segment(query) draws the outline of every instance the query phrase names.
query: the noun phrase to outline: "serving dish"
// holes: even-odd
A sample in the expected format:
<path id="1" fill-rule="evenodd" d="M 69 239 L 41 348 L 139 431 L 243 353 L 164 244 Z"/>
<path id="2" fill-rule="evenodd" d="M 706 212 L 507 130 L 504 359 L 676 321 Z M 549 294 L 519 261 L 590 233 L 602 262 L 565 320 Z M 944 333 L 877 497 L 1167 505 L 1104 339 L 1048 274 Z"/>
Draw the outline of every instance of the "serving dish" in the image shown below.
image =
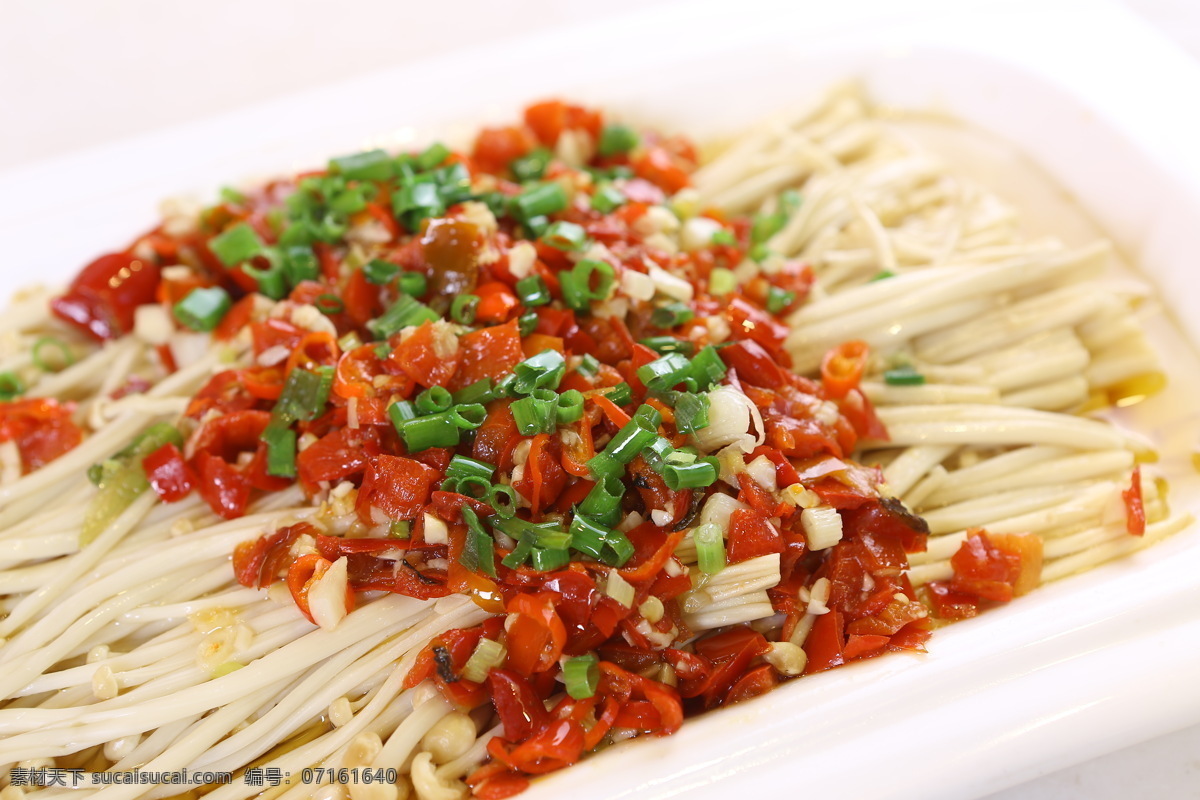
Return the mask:
<path id="1" fill-rule="evenodd" d="M 1015 4 L 966 11 L 947 3 L 923 2 L 908 9 L 903 20 L 870 2 L 819 11 L 763 2 L 738 9 L 750 22 L 729 27 L 728 12 L 715 2 L 664 8 L 438 60 L 283 99 L 246 111 L 0 175 L 0 241 L 8 258 L 0 289 L 10 292 L 32 280 L 64 279 L 91 255 L 151 224 L 157 200 L 186 190 L 209 196 L 225 181 L 305 167 L 329 154 L 372 144 L 398 145 L 489 118 L 505 117 L 524 100 L 552 94 L 575 97 L 701 137 L 729 133 L 767 112 L 810 100 L 834 81 L 857 76 L 873 96 L 888 104 L 945 111 L 1013 142 L 1064 187 L 1161 289 L 1165 304 L 1192 341 L 1200 341 L 1200 286 L 1190 266 L 1200 241 L 1200 158 L 1190 148 L 1199 119 L 1180 99 L 1200 89 L 1200 72 L 1117 5 L 1075 2 Z M 1193 618 L 1200 537 L 1194 528 L 1149 551 L 1043 589 L 1018 603 L 938 633 L 928 657 L 893 656 L 806 679 L 758 701 L 698 720 L 675 737 L 619 748 L 535 786 L 528 797 L 663 797 L 761 791 L 799 784 L 807 791 L 866 797 L 973 797 L 1200 719 L 1200 699 L 1181 690 L 1200 664 L 1200 621 Z M 1176 507 L 1200 512 L 1200 486 L 1189 468 L 1197 424 L 1195 411 L 1162 397 L 1120 412 L 1123 422 L 1158 436 Z M 1152 321 L 1179 396 L 1196 396 L 1195 355 L 1162 317 Z M 618 57 L 596 60 L 577 56 L 602 45 Z"/>

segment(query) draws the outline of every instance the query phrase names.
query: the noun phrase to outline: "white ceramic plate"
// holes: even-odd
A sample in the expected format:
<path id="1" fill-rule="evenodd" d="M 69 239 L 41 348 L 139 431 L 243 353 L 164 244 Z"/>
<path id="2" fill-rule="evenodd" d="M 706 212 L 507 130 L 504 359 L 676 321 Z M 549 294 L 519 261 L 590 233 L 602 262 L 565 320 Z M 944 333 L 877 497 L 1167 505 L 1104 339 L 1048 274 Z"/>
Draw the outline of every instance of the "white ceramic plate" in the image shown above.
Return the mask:
<path id="1" fill-rule="evenodd" d="M 690 3 L 465 53 L 290 97 L 250 110 L 0 174 L 0 293 L 33 281 L 65 280 L 94 254 L 125 242 L 153 222 L 157 200 L 186 190 L 209 196 L 224 182 L 319 164 L 328 155 L 375 143 L 397 144 L 451 124 L 512 116 L 521 103 L 550 93 L 576 97 L 700 136 L 731 132 L 765 112 L 801 103 L 834 81 L 858 76 L 881 102 L 948 112 L 1010 139 L 1066 188 L 1155 283 L 1192 341 L 1200 341 L 1200 284 L 1193 265 L 1200 248 L 1200 123 L 1194 99 L 1200 96 L 1200 70 L 1120 6 L 1103 2 L 1045 0 L 984 6 L 923 0 L 894 13 L 891 3 L 787 4 L 748 1 L 731 8 L 715 2 Z M 795 682 L 763 699 L 696 720 L 676 736 L 616 749 L 535 786 L 527 798 L 713 797 L 773 791 L 841 798 L 967 798 L 994 791 L 1057 768 L 1200 720 L 1200 697 L 1191 684 L 1200 667 L 1200 621 L 1193 612 L 1200 589 L 1200 531 L 1193 529 L 1132 558 L 1047 587 L 1015 604 L 937 633 L 926 657 L 889 656 Z M 1177 471 L 1196 447 L 1196 406 L 1172 405 L 1167 397 L 1138 406 L 1134 424 L 1159 435 L 1166 468 Z M 1161 318 L 1155 336 L 1168 350 L 1178 395 L 1197 397 L 1195 355 Z M 1173 483 L 1174 506 L 1200 512 L 1200 487 L 1186 469 Z"/>

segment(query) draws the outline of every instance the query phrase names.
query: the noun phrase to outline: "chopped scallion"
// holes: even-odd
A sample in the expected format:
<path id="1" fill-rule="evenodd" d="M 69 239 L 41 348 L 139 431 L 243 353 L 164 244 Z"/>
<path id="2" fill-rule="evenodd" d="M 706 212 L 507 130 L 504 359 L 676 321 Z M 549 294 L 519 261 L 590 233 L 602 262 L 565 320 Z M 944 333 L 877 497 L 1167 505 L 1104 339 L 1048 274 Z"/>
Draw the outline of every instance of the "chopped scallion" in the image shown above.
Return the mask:
<path id="1" fill-rule="evenodd" d="M 241 269 L 248 276 L 256 281 L 258 292 L 274 300 L 280 300 L 287 296 L 288 290 L 287 270 L 280 261 L 265 269 L 260 269 L 248 263 L 242 265 Z"/>
<path id="2" fill-rule="evenodd" d="M 473 477 L 482 479 L 490 482 L 495 472 L 495 466 L 483 461 L 465 456 L 454 455 L 445 471 L 446 478 L 454 478 Z"/>
<path id="3" fill-rule="evenodd" d="M 256 232 L 248 223 L 242 222 L 231 227 L 209 240 L 208 245 L 213 254 L 227 267 L 233 267 L 258 255 L 262 252 L 265 246 Z"/>
<path id="4" fill-rule="evenodd" d="M 651 315 L 651 323 L 658 328 L 667 329 L 675 327 L 694 318 L 694 313 L 692 309 L 683 303 L 676 301 L 655 308 Z"/>
<path id="5" fill-rule="evenodd" d="M 573 698 L 579 700 L 590 698 L 596 695 L 599 678 L 598 658 L 590 653 L 585 655 L 568 658 L 563 664 L 563 677 L 567 693 Z"/>
<path id="6" fill-rule="evenodd" d="M 542 215 L 538 215 L 523 221 L 525 239 L 537 239 L 541 237 L 548 227 L 550 223 L 549 217 Z"/>
<path id="7" fill-rule="evenodd" d="M 32 359 L 35 366 L 46 372 L 58 372 L 75 363 L 75 358 L 68 344 L 57 337 L 46 336 L 38 339 L 32 347 Z M 53 351 L 57 351 L 57 355 L 51 359 L 47 359 L 44 354 L 48 348 Z"/>
<path id="8" fill-rule="evenodd" d="M 385 181 L 394 177 L 395 170 L 392 158 L 384 150 L 376 149 L 370 151 L 362 152 L 334 158 L 329 163 L 330 172 L 341 175 L 346 178 L 354 180 Z"/>
<path id="9" fill-rule="evenodd" d="M 577 311 L 587 310 L 592 302 L 606 299 L 615 282 L 615 272 L 611 264 L 591 259 L 585 259 L 578 262 L 572 270 L 559 273 L 560 286 L 565 304 Z"/>
<path id="10" fill-rule="evenodd" d="M 559 528 L 546 528 L 533 531 L 535 546 L 542 549 L 557 550 L 567 550 L 571 545 L 572 538 L 570 532 Z"/>
<path id="11" fill-rule="evenodd" d="M 420 154 L 415 157 L 415 163 L 418 169 L 424 171 L 433 169 L 439 166 L 450 156 L 451 152 L 448 147 L 439 142 L 435 142 Z"/>
<path id="12" fill-rule="evenodd" d="M 925 384 L 926 380 L 925 376 L 911 366 L 904 366 L 885 371 L 884 376 L 885 381 L 888 385 L 903 386 L 919 386 Z"/>
<path id="13" fill-rule="evenodd" d="M 455 404 L 462 404 L 485 403 L 496 398 L 493 381 L 489 378 L 483 378 L 453 393 L 452 397 Z"/>
<path id="14" fill-rule="evenodd" d="M 668 440 L 662 437 L 658 437 L 645 447 L 642 452 L 642 456 L 649 466 L 657 472 L 661 473 L 667 459 L 675 450 Z"/>
<path id="15" fill-rule="evenodd" d="M 697 527 L 693 533 L 697 556 L 697 564 L 702 573 L 711 575 L 721 571 L 726 566 L 726 557 L 725 544 L 720 527 L 715 523 L 706 523 Z"/>
<path id="16" fill-rule="evenodd" d="M 752 245 L 764 244 L 779 232 L 787 222 L 787 216 L 781 212 L 776 212 L 772 214 L 758 214 L 753 219 L 750 232 L 750 241 Z"/>
<path id="17" fill-rule="evenodd" d="M 706 394 L 683 392 L 677 399 L 675 405 L 675 422 L 677 430 L 681 433 L 694 433 L 706 427 L 709 423 L 709 400 Z"/>
<path id="18" fill-rule="evenodd" d="M 468 570 L 484 573 L 492 577 L 496 577 L 494 545 L 492 537 L 483 526 L 474 510 L 468 505 L 464 505 L 461 510 L 462 517 L 467 526 L 467 533 L 462 553 L 459 560 Z"/>
<path id="19" fill-rule="evenodd" d="M 570 560 L 569 552 L 564 549 L 545 549 L 534 546 L 530 554 L 530 561 L 532 569 L 542 572 L 550 572 L 566 566 Z"/>
<path id="20" fill-rule="evenodd" d="M 635 548 L 626 535 L 618 530 L 612 530 L 606 538 L 604 550 L 601 557 L 603 562 L 616 567 L 624 566 L 635 552 Z"/>
<path id="21" fill-rule="evenodd" d="M 328 316 L 338 314 L 346 309 L 342 300 L 334 294 L 325 293 L 316 297 L 313 304 L 321 313 Z"/>
<path id="22" fill-rule="evenodd" d="M 663 420 L 661 412 L 656 408 L 649 404 L 641 404 L 632 417 L 649 430 L 655 430 L 662 424 Z"/>
<path id="23" fill-rule="evenodd" d="M 430 308 L 406 294 L 401 296 L 378 318 L 368 321 L 366 326 L 377 339 L 385 339 L 406 327 L 420 324 L 426 321 L 436 321 L 441 317 Z"/>
<path id="24" fill-rule="evenodd" d="M 296 477 L 296 462 L 297 436 L 295 431 L 290 428 L 290 421 L 275 417 L 265 428 L 261 437 L 266 446 L 266 471 L 268 475 L 279 477 Z"/>
<path id="25" fill-rule="evenodd" d="M 487 496 L 487 501 L 501 518 L 511 518 L 515 515 L 517 508 L 517 496 L 515 491 L 511 486 L 500 484 L 493 484 L 490 489 Z"/>
<path id="26" fill-rule="evenodd" d="M 320 273 L 320 265 L 311 247 L 307 245 L 292 245 L 282 249 L 282 263 L 284 276 L 288 285 L 294 287 L 307 280 L 316 280 Z"/>
<path id="27" fill-rule="evenodd" d="M 327 402 L 332 381 L 333 368 L 329 367 L 321 367 L 315 372 L 295 367 L 289 374 L 272 413 L 276 417 L 291 421 L 298 420 L 308 421 L 314 419 L 322 413 Z"/>
<path id="28" fill-rule="evenodd" d="M 445 213 L 446 208 L 437 184 L 429 181 L 422 181 L 403 185 L 393 193 L 392 200 L 393 212 L 409 231 L 416 232 L 423 219 L 440 216 Z"/>
<path id="29" fill-rule="evenodd" d="M 528 436 L 554 431 L 557 423 L 557 396 L 553 391 L 546 389 L 535 389 L 530 395 L 514 401 L 510 407 L 516 426 L 521 435 Z"/>
<path id="30" fill-rule="evenodd" d="M 707 344 L 691 361 L 691 373 L 696 382 L 699 389 L 704 390 L 719 382 L 725 377 L 727 370 L 715 347 Z"/>
<path id="31" fill-rule="evenodd" d="M 604 214 L 610 213 L 624 204 L 627 200 L 625 194 L 613 184 L 605 182 L 598 185 L 593 194 L 590 202 L 592 209 Z"/>
<path id="32" fill-rule="evenodd" d="M 547 182 L 532 187 L 513 198 L 511 202 L 514 213 L 521 221 L 528 222 L 537 217 L 542 217 L 567 209 L 569 199 L 566 192 L 558 182 Z"/>
<path id="33" fill-rule="evenodd" d="M 173 306 L 173 314 L 182 325 L 196 331 L 213 331 L 233 304 L 229 295 L 221 286 L 194 289 Z"/>
<path id="34" fill-rule="evenodd" d="M 716 296 L 722 296 L 733 292 L 737 286 L 737 281 L 736 277 L 732 271 L 723 267 L 718 267 L 711 270 L 709 281 L 709 293 Z"/>
<path id="35" fill-rule="evenodd" d="M 589 459 L 585 464 L 592 476 L 597 479 L 608 477 L 620 477 L 624 472 L 625 465 L 618 461 L 611 455 L 601 451 Z"/>
<path id="36" fill-rule="evenodd" d="M 599 525 L 587 517 L 576 515 L 572 520 L 570 528 L 571 540 L 571 547 L 577 551 L 596 559 L 600 559 L 608 536 L 611 532 L 609 528 Z"/>
<path id="37" fill-rule="evenodd" d="M 434 386 L 419 393 L 415 402 L 417 411 L 421 414 L 430 414 L 445 411 L 450 408 L 454 398 L 448 390 L 440 386 Z"/>
<path id="38" fill-rule="evenodd" d="M 575 252 L 583 249 L 587 243 L 587 235 L 585 229 L 578 224 L 564 221 L 555 221 L 549 225 L 541 235 L 541 241 L 545 244 L 556 249 L 569 252 Z"/>
<path id="39" fill-rule="evenodd" d="M 626 490 L 623 481 L 616 477 L 605 477 L 597 482 L 579 505 L 577 513 L 590 518 L 602 524 L 610 526 L 617 524 L 621 516 L 620 504 Z"/>
<path id="40" fill-rule="evenodd" d="M 793 291 L 785 290 L 779 287 L 771 286 L 768 290 L 766 300 L 766 310 L 774 314 L 779 314 L 785 311 L 796 299 L 796 293 Z"/>
<path id="41" fill-rule="evenodd" d="M 583 416 L 585 398 L 582 393 L 577 390 L 572 389 L 559 394 L 557 400 L 557 419 L 559 423 L 568 424 L 578 420 Z"/>
<path id="42" fill-rule="evenodd" d="M 516 364 L 513 370 L 514 379 L 509 391 L 517 395 L 528 395 L 536 389 L 556 389 L 565 371 L 565 360 L 562 354 L 552 349 L 547 349 Z"/>
<path id="43" fill-rule="evenodd" d="M 462 325 L 471 325 L 475 320 L 476 313 L 480 300 L 479 296 L 472 294 L 459 294 L 454 297 L 450 309 L 450 316 L 453 321 Z"/>
<path id="44" fill-rule="evenodd" d="M 474 650 L 461 670 L 461 677 L 475 683 L 483 683 L 487 681 L 490 670 L 502 666 L 507 656 L 507 652 L 504 645 L 494 640 L 485 637 L 480 639 Z"/>
<path id="45" fill-rule="evenodd" d="M 638 379 L 652 392 L 666 392 L 690 376 L 692 369 L 691 363 L 683 353 L 672 352 L 638 368 L 637 373 Z"/>
<path id="46" fill-rule="evenodd" d="M 400 267 L 396 264 L 380 259 L 373 259 L 362 267 L 364 276 L 368 282 L 377 285 L 384 285 L 388 283 L 400 273 Z"/>
<path id="47" fill-rule="evenodd" d="M 460 429 L 448 411 L 402 421 L 396 426 L 409 452 L 417 452 L 436 447 L 455 447 L 460 441 Z M 395 415 L 392 419 L 395 425 Z M 398 403 L 391 407 L 397 407 Z"/>
<path id="48" fill-rule="evenodd" d="M 597 145 L 597 151 L 600 156 L 605 157 L 625 153 L 633 149 L 639 142 L 638 134 L 629 126 L 617 123 L 610 123 L 602 128 Z"/>
<path id="49" fill-rule="evenodd" d="M 398 281 L 398 286 L 401 292 L 416 298 L 423 296 L 427 293 L 427 279 L 423 274 L 416 272 L 405 272 L 400 274 Z"/>
<path id="50" fill-rule="evenodd" d="M 389 416 L 398 432 L 404 422 L 414 419 L 418 416 L 415 406 L 411 401 L 398 401 L 388 406 Z"/>
<path id="51" fill-rule="evenodd" d="M 519 539 L 516 547 L 506 556 L 502 559 L 501 563 L 510 569 L 516 569 L 523 566 L 528 560 L 533 550 L 532 537 Z"/>
<path id="52" fill-rule="evenodd" d="M 548 304 L 552 298 L 548 287 L 543 279 L 536 275 L 531 275 L 517 281 L 515 288 L 518 297 L 526 307 L 535 307 Z"/>
<path id="53" fill-rule="evenodd" d="M 607 398 L 617 406 L 625 406 L 632 402 L 632 389 L 627 382 L 623 382 L 607 389 L 604 393 Z"/>
<path id="54" fill-rule="evenodd" d="M 585 354 L 581 359 L 577 367 L 577 371 L 586 376 L 594 376 L 599 370 L 600 363 L 592 354 Z"/>
<path id="55" fill-rule="evenodd" d="M 462 430 L 474 430 L 480 427 L 486 418 L 487 414 L 486 408 L 481 403 L 463 403 L 451 407 L 447 413 L 456 426 Z"/>
<path id="56" fill-rule="evenodd" d="M 444 480 L 441 486 L 442 491 L 453 492 L 475 499 L 485 499 L 493 485 L 489 481 L 470 476 L 455 478 L 448 478 Z"/>
<path id="57" fill-rule="evenodd" d="M 692 488 L 702 488 L 712 485 L 717 479 L 719 475 L 719 466 L 715 457 L 709 456 L 689 464 L 673 464 L 668 460 L 663 469 L 662 475 L 667 487 L 673 491 Z"/>
<path id="58" fill-rule="evenodd" d="M 21 395 L 25 390 L 24 384 L 14 372 L 7 371 L 0 373 L 0 401 L 7 402 Z"/>
<path id="59" fill-rule="evenodd" d="M 553 155 L 552 151 L 544 147 L 538 147 L 523 156 L 517 158 L 510 162 L 509 168 L 516 180 L 522 183 L 541 179 Z"/>
<path id="60" fill-rule="evenodd" d="M 686 356 L 691 356 L 695 351 L 695 344 L 688 340 L 667 335 L 643 338 L 640 342 L 660 354 L 674 353 L 681 353 Z"/>
<path id="61" fill-rule="evenodd" d="M 657 434 L 656 429 L 650 425 L 648 419 L 635 417 L 615 434 L 605 447 L 603 452 L 621 464 L 627 464 L 640 454 L 641 450 L 652 442 Z"/>
<path id="62" fill-rule="evenodd" d="M 355 214 L 365 209 L 368 203 L 368 195 L 374 195 L 374 187 L 367 185 L 362 185 L 351 188 L 347 188 L 337 193 L 329 199 L 329 206 L 332 211 L 345 217 Z"/>

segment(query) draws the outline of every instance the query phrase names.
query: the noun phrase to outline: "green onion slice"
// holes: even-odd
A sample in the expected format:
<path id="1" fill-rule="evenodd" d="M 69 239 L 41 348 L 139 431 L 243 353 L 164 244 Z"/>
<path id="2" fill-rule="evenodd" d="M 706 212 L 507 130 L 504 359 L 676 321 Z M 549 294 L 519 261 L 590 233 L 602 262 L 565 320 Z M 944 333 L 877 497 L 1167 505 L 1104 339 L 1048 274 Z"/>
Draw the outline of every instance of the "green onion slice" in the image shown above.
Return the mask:
<path id="1" fill-rule="evenodd" d="M 542 178 L 549 163 L 553 157 L 552 151 L 544 147 L 539 147 L 523 156 L 517 158 L 510 162 L 509 168 L 516 180 L 522 183 L 539 180 Z"/>
<path id="2" fill-rule="evenodd" d="M 552 298 L 548 287 L 540 276 L 532 275 L 517 281 L 515 287 L 518 297 L 525 306 L 534 307 L 548 304 Z"/>
<path id="3" fill-rule="evenodd" d="M 265 245 L 257 233 L 248 223 L 242 222 L 231 227 L 209 240 L 208 245 L 213 254 L 227 267 L 233 267 L 262 253 Z"/>
<path id="4" fill-rule="evenodd" d="M 592 302 L 606 299 L 615 282 L 615 271 L 610 264 L 592 259 L 585 259 L 578 262 L 572 270 L 559 273 L 560 286 L 565 304 L 577 311 L 587 310 Z"/>
<path id="5" fill-rule="evenodd" d="M 711 270 L 709 281 L 709 293 L 718 296 L 729 294 L 735 290 L 737 286 L 737 279 L 733 272 L 727 268 L 722 267 L 718 267 Z"/>
<path id="6" fill-rule="evenodd" d="M 405 272 L 399 275 L 398 284 L 400 291 L 404 294 L 409 295 L 415 298 L 423 296 L 427 293 L 427 279 L 423 274 L 416 272 Z"/>
<path id="7" fill-rule="evenodd" d="M 511 202 L 514 213 L 520 220 L 527 222 L 537 217 L 543 217 L 566 209 L 569 203 L 569 199 L 566 192 L 560 184 L 555 182 L 547 182 L 530 188 L 513 198 Z"/>
<path id="8" fill-rule="evenodd" d="M 460 440 L 460 427 L 448 411 L 402 421 L 396 426 L 409 452 L 417 452 L 436 447 L 456 447 Z M 395 425 L 395 416 L 392 421 Z"/>
<path id="9" fill-rule="evenodd" d="M 697 527 L 693 533 L 697 554 L 697 565 L 702 572 L 708 575 L 716 574 L 726 566 L 726 555 L 725 544 L 720 527 L 715 523 L 706 523 Z"/>
<path id="10" fill-rule="evenodd" d="M 450 306 L 450 316 L 453 321 L 462 325 L 470 325 L 475 322 L 476 313 L 480 300 L 479 296 L 472 294 L 461 294 L 455 296 Z"/>
<path id="11" fill-rule="evenodd" d="M 400 267 L 393 263 L 380 259 L 373 259 L 362 267 L 364 275 L 368 282 L 377 285 L 384 285 L 388 283 L 400 273 Z"/>
<path id="12" fill-rule="evenodd" d="M 34 344 L 32 350 L 32 359 L 34 364 L 44 372 L 57 372 L 70 366 L 75 362 L 75 357 L 68 344 L 57 337 L 46 336 L 38 339 Z M 57 352 L 57 356 L 48 360 L 43 354 L 47 348 Z"/>
<path id="13" fill-rule="evenodd" d="M 766 300 L 766 310 L 774 314 L 779 314 L 784 312 L 796 299 L 796 293 L 793 291 L 785 290 L 779 287 L 771 286 L 768 290 Z"/>
<path id="14" fill-rule="evenodd" d="M 228 293 L 221 287 L 209 287 L 207 288 L 195 288 L 173 306 L 173 315 L 182 325 L 196 331 L 213 331 L 232 306 L 232 301 Z"/>
<path id="15" fill-rule="evenodd" d="M 585 229 L 579 224 L 563 221 L 557 221 L 550 224 L 542 234 L 540 238 L 543 243 L 556 249 L 569 252 L 576 252 L 582 250 L 587 244 L 588 239 Z"/>
<path id="16" fill-rule="evenodd" d="M 433 310 L 406 294 L 401 296 L 379 317 L 368 322 L 366 326 L 377 339 L 385 339 L 407 327 L 421 324 L 426 321 L 436 321 L 441 317 Z"/>
<path id="17" fill-rule="evenodd" d="M 553 391 L 546 389 L 537 389 L 530 395 L 514 401 L 510 407 L 518 432 L 525 436 L 554 432 L 557 424 L 557 407 L 558 397 Z"/>
<path id="18" fill-rule="evenodd" d="M 583 416 L 585 399 L 581 392 L 572 389 L 559 394 L 557 398 L 557 419 L 559 423 L 568 424 L 578 420 Z"/>
<path id="19" fill-rule="evenodd" d="M 265 444 L 267 451 L 267 474 L 272 476 L 294 478 L 296 474 L 297 433 L 289 427 L 291 422 L 280 418 L 273 418 L 264 430 L 261 439 Z"/>
<path id="20" fill-rule="evenodd" d="M 675 327 L 694 318 L 694 311 L 688 306 L 678 301 L 674 301 L 654 309 L 651 315 L 651 322 L 655 327 L 666 329 Z"/>
<path id="21" fill-rule="evenodd" d="M 514 378 L 511 387 L 512 394 L 527 395 L 540 388 L 549 389 L 556 389 L 565 372 L 565 359 L 561 353 L 552 349 L 548 349 L 516 364 L 513 369 Z"/>
<path id="22" fill-rule="evenodd" d="M 612 184 L 607 182 L 597 185 L 590 202 L 592 209 L 604 214 L 610 213 L 628 201 L 623 192 Z"/>
<path id="23" fill-rule="evenodd" d="M 330 161 L 329 166 L 330 172 L 339 174 L 348 179 L 376 181 L 386 181 L 394 177 L 395 170 L 391 156 L 381 149 L 378 149 L 335 158 Z"/>
<path id="24" fill-rule="evenodd" d="M 25 391 L 25 386 L 17 374 L 10 371 L 0 373 L 0 401 L 8 402 L 20 395 Z"/>
<path id="25" fill-rule="evenodd" d="M 617 123 L 610 123 L 602 128 L 597 145 L 597 151 L 600 156 L 605 157 L 625 153 L 633 149 L 639 143 L 639 138 L 636 132 L 629 126 Z"/>
<path id="26" fill-rule="evenodd" d="M 677 430 L 682 433 L 694 433 L 706 427 L 709 423 L 709 400 L 707 395 L 690 392 L 684 392 L 677 398 L 675 406 L 675 422 Z"/>
<path id="27" fill-rule="evenodd" d="M 888 385 L 905 386 L 919 386 L 925 384 L 926 380 L 925 376 L 911 366 L 904 366 L 885 371 L 884 376 L 885 381 Z"/>
<path id="28" fill-rule="evenodd" d="M 338 314 L 346 309 L 342 300 L 334 294 L 325 293 L 317 296 L 314 300 L 314 306 L 323 314 L 328 316 Z"/>

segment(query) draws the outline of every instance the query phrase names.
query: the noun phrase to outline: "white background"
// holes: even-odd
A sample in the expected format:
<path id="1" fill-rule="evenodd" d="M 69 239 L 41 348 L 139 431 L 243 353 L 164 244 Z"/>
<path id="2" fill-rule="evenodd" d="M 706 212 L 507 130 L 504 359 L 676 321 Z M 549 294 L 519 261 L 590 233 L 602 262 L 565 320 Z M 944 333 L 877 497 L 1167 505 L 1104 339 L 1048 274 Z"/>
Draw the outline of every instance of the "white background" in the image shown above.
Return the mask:
<path id="1" fill-rule="evenodd" d="M 0 4 L 0 170 L 246 106 L 261 100 L 515 35 L 654 5 L 667 5 L 669 0 L 539 0 L 421 3 L 386 1 L 333 3 L 328 0 L 208 0 L 203 3 L 156 0 L 3 0 Z M 1200 730 L 1197 726 L 1051 775 L 993 796 L 990 800 L 1123 800 L 1129 797 L 1200 798 Z M 1200 59 L 1200 3 L 1195 0 L 1129 0 L 1129 5 L 1194 56 Z M 403 111 L 404 93 L 400 87 L 395 95 L 378 99 Z M 730 3 L 731 21 L 740 4 Z M 336 107 L 314 111 L 336 115 Z M 603 59 L 603 52 L 580 55 Z"/>

